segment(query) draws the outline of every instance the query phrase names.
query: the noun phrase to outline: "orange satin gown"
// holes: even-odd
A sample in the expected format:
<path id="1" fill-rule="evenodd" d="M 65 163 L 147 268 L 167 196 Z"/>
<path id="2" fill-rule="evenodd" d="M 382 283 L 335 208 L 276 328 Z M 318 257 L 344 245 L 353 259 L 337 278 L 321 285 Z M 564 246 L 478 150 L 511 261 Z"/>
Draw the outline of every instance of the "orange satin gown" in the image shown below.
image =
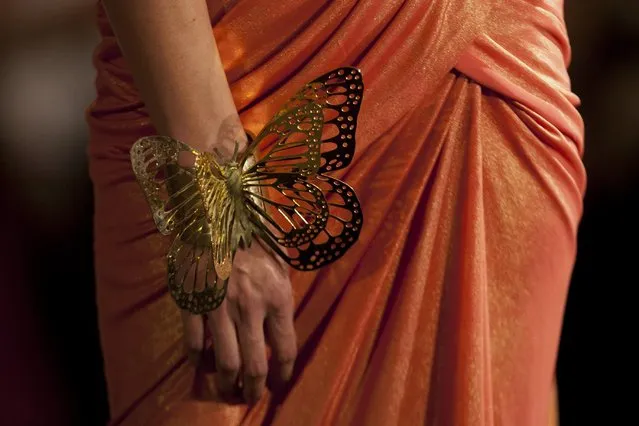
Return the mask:
<path id="1" fill-rule="evenodd" d="M 362 69 L 367 87 L 359 119 L 356 156 L 351 166 L 338 175 L 356 188 L 367 219 L 359 241 L 341 261 L 317 272 L 291 272 L 296 298 L 295 324 L 299 340 L 299 357 L 292 386 L 285 395 L 266 395 L 254 408 L 220 402 L 209 375 L 188 365 L 181 338 L 181 318 L 165 288 L 166 238 L 158 234 L 130 166 L 128 150 L 136 138 L 155 133 L 103 12 L 98 13 L 102 40 L 95 53 L 97 99 L 88 110 L 90 170 L 95 190 L 95 251 L 100 326 L 113 425 L 366 425 L 545 426 L 553 415 L 554 368 L 567 289 L 575 257 L 575 243 L 585 187 L 585 172 L 581 161 L 584 129 L 566 70 L 571 54 L 564 24 L 562 0 L 515 0 L 504 2 L 481 0 L 244 0 L 225 2 L 209 1 L 213 30 L 244 127 L 256 133 L 299 86 L 328 70 L 348 64 Z"/>

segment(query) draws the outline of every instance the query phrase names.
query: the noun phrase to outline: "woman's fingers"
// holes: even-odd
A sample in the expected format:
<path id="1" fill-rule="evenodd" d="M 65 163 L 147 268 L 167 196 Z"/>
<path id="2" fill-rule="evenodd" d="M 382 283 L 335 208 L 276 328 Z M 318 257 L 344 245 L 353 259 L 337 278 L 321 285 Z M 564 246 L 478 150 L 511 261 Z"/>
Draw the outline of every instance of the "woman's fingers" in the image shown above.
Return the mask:
<path id="1" fill-rule="evenodd" d="M 290 380 L 293 371 L 294 363 L 297 353 L 296 335 L 293 320 L 293 307 L 292 302 L 287 302 L 282 306 L 278 306 L 267 318 L 266 323 L 272 350 L 272 355 L 276 370 L 274 379 L 278 380 L 281 384 Z"/>
<path id="2" fill-rule="evenodd" d="M 257 321 L 253 321 L 249 323 L 244 323 L 238 326 L 238 336 L 240 341 L 243 364 L 243 391 L 244 397 L 247 403 L 252 404 L 256 403 L 261 397 L 265 389 L 268 367 L 263 329 L 263 323 Z"/>
<path id="3" fill-rule="evenodd" d="M 238 376 L 241 366 L 241 362 L 240 353 L 235 326 L 228 312 L 228 305 L 225 300 L 218 308 L 209 314 L 209 327 L 211 334 L 215 356 L 215 361 L 217 373 L 217 384 L 220 392 L 227 396 L 231 396 L 235 395 L 237 390 Z"/>
<path id="4" fill-rule="evenodd" d="M 293 321 L 293 300 L 288 271 L 273 260 L 273 256 L 257 243 L 248 250 L 238 250 L 233 263 L 233 271 L 230 275 L 226 297 L 220 306 L 209 314 L 209 326 L 214 347 L 219 393 L 234 397 L 238 389 L 240 380 L 246 402 L 250 404 L 256 403 L 262 396 L 265 390 L 269 366 L 266 347 L 264 326 L 266 320 L 270 340 L 272 344 L 273 377 L 276 384 L 281 384 L 291 378 L 297 351 L 296 339 Z M 190 346 L 201 349 L 204 333 L 197 331 L 198 339 L 193 339 L 193 333 L 189 335 Z M 191 329 L 199 330 L 193 318 L 187 316 Z"/>
<path id="5" fill-rule="evenodd" d="M 263 301 L 254 295 L 253 291 L 245 291 L 237 302 L 236 324 L 243 369 L 243 389 L 244 397 L 247 403 L 253 404 L 259 400 L 264 391 L 268 369 L 264 330 L 265 307 Z M 238 282 L 237 284 L 245 289 L 250 288 L 248 282 Z M 245 281 L 249 279 L 246 275 L 241 274 L 238 281 Z"/>
<path id="6" fill-rule="evenodd" d="M 204 327 L 202 315 L 194 315 L 186 311 L 181 311 L 181 315 L 183 323 L 184 333 L 184 340 L 187 350 L 187 354 L 190 362 L 197 366 L 202 353 L 204 345 Z"/>

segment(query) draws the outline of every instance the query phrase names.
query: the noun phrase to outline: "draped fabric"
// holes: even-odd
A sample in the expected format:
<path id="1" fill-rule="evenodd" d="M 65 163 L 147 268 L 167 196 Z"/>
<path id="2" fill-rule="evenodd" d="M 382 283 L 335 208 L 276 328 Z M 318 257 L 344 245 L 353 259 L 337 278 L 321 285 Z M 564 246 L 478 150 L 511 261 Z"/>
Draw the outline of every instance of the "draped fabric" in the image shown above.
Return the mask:
<path id="1" fill-rule="evenodd" d="M 359 119 L 356 156 L 350 167 L 335 175 L 349 182 L 358 193 L 366 219 L 359 241 L 340 261 L 317 272 L 291 272 L 296 302 L 295 321 L 299 350 L 293 382 L 286 394 L 267 394 L 253 407 L 220 401 L 207 369 L 194 369 L 186 361 L 179 313 L 167 292 L 165 256 L 169 241 L 155 231 L 150 212 L 130 168 L 128 149 L 137 138 L 155 133 L 101 8 L 98 16 L 102 40 L 95 53 L 97 99 L 88 109 L 90 170 L 95 190 L 95 254 L 100 325 L 113 424 L 134 425 L 421 425 L 548 425 L 554 414 L 554 368 L 565 299 L 575 256 L 575 241 L 586 181 L 582 164 L 583 128 L 566 71 L 570 55 L 560 0 L 515 0 L 494 5 L 480 0 L 325 1 L 315 0 L 242 0 L 232 3 L 209 1 L 212 27 L 244 126 L 256 133 L 300 85 L 333 68 L 349 64 L 361 68 L 367 87 Z"/>

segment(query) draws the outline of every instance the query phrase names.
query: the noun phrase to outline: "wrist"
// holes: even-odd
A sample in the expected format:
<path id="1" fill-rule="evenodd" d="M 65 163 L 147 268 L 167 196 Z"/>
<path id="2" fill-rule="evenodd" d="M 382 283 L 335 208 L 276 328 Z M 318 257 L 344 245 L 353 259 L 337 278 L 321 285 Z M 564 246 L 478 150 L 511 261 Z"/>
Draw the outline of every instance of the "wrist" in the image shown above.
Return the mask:
<path id="1" fill-rule="evenodd" d="M 238 115 L 235 113 L 222 120 L 208 121 L 206 128 L 207 130 L 198 131 L 192 128 L 181 130 L 175 130 L 168 133 L 173 137 L 185 143 L 192 148 L 200 152 L 217 152 L 223 161 L 229 160 L 237 148 L 241 153 L 246 147 L 248 142 L 248 138 Z M 194 164 L 194 156 L 189 153 L 180 153 L 178 160 L 178 164 L 185 167 L 192 167 Z"/>

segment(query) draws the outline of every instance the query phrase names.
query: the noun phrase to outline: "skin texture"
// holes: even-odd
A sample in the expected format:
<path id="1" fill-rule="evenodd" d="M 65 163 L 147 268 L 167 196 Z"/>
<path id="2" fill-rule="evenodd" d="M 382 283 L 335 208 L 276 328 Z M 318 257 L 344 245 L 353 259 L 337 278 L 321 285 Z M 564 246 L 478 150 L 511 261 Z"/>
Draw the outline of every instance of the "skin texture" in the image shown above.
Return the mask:
<path id="1" fill-rule="evenodd" d="M 104 5 L 123 52 L 158 134 L 171 136 L 203 151 L 219 150 L 224 154 L 232 154 L 236 140 L 243 149 L 246 138 L 230 91 L 212 32 L 205 0 L 105 0 Z M 241 390 L 247 403 L 255 403 L 264 391 L 268 370 L 265 324 L 274 360 L 274 384 L 290 380 L 297 349 L 293 318 L 293 302 L 290 282 L 286 268 L 258 243 L 248 249 L 237 252 L 230 278 L 227 297 L 219 308 L 210 314 L 205 324 L 204 317 L 182 312 L 185 342 L 194 362 L 198 362 L 204 345 L 205 327 L 209 327 L 213 340 L 219 389 L 224 395 L 233 396 Z"/>

